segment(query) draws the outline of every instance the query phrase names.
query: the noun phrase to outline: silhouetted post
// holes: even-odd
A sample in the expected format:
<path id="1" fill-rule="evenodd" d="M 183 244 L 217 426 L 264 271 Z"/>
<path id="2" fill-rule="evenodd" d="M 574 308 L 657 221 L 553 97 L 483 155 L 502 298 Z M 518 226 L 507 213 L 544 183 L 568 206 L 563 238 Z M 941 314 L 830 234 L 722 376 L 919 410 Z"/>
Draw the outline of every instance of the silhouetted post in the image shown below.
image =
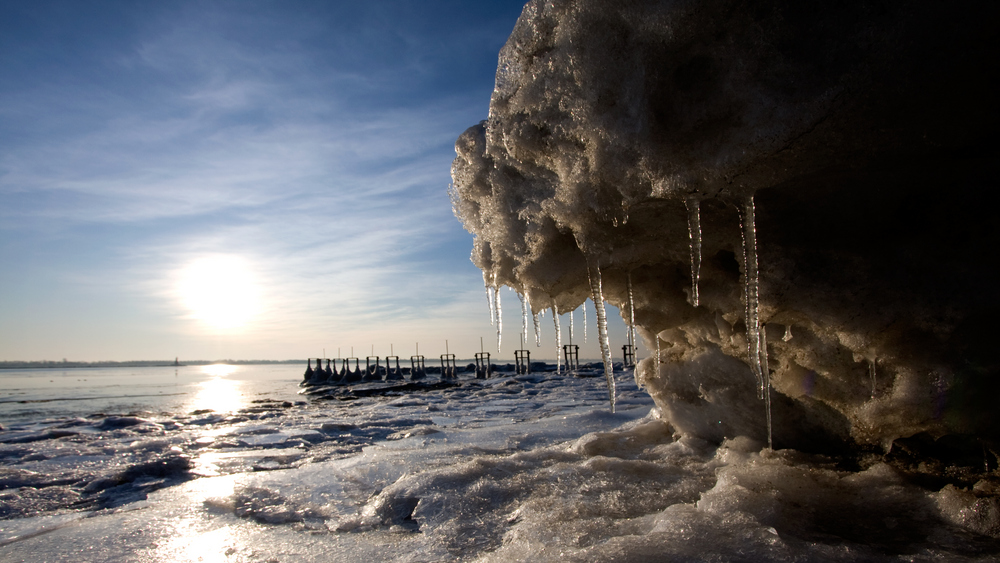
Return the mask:
<path id="1" fill-rule="evenodd" d="M 476 371 L 476 378 L 483 379 L 490 377 L 490 353 L 481 352 L 479 353 L 475 353 Z"/>
<path id="2" fill-rule="evenodd" d="M 525 349 L 515 350 L 516 374 L 530 374 L 530 351 Z"/>
<path id="3" fill-rule="evenodd" d="M 346 373 L 342 381 L 345 383 L 352 383 L 362 381 L 363 377 L 360 369 L 359 358 L 355 357 L 350 357 L 345 359 L 345 363 Z M 354 370 L 352 371 L 349 364 L 352 359 L 355 364 Z"/>
<path id="4" fill-rule="evenodd" d="M 624 361 L 624 367 L 631 367 L 635 365 L 635 361 L 634 348 L 631 344 L 626 344 L 622 346 Z"/>
<path id="5" fill-rule="evenodd" d="M 441 379 L 452 379 L 457 377 L 457 367 L 455 354 L 446 353 L 440 356 L 441 366 Z"/>
<path id="6" fill-rule="evenodd" d="M 386 374 L 385 379 L 386 381 L 393 380 L 403 380 L 404 378 L 399 363 L 399 357 L 394 355 L 386 357 Z M 390 367 L 393 360 L 395 363 L 395 368 Z"/>
<path id="7" fill-rule="evenodd" d="M 411 381 L 414 381 L 424 379 L 426 376 L 425 360 L 423 355 L 415 355 L 411 357 Z"/>
<path id="8" fill-rule="evenodd" d="M 567 344 L 563 346 L 564 361 L 567 367 L 567 371 L 578 371 L 579 369 L 578 353 L 579 345 Z"/>
<path id="9" fill-rule="evenodd" d="M 380 371 L 380 356 L 366 356 L 366 369 L 361 381 L 380 381 L 382 378 Z M 372 364 L 372 360 L 374 360 L 374 364 Z"/>
<path id="10" fill-rule="evenodd" d="M 307 358 L 307 369 L 304 374 L 304 381 L 309 382 L 307 381 L 311 380 L 314 374 L 311 363 L 311 358 Z"/>

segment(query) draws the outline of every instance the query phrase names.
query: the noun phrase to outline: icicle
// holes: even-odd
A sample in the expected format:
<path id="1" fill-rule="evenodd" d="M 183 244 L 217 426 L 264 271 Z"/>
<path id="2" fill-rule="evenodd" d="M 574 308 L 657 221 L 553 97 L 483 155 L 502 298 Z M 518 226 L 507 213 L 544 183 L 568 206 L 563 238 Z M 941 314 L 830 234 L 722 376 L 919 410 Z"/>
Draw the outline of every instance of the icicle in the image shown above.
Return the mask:
<path id="1" fill-rule="evenodd" d="M 702 256 L 702 233 L 700 223 L 700 201 L 693 197 L 686 199 L 686 203 L 688 214 L 688 225 L 690 245 L 691 278 L 692 282 L 691 302 L 694 307 L 699 306 L 699 288 L 700 272 Z"/>
<path id="2" fill-rule="evenodd" d="M 561 331 L 558 311 L 554 305 L 553 307 L 553 319 L 555 334 L 556 349 L 557 369 L 557 374 L 561 373 L 562 360 L 561 339 Z"/>
<path id="3" fill-rule="evenodd" d="M 762 349 L 761 326 L 759 316 L 759 288 L 754 206 L 753 195 L 747 197 L 744 203 L 743 232 L 744 267 L 745 313 L 747 335 L 748 357 L 751 369 L 757 379 L 759 395 L 761 399 L 765 398 L 765 387 L 766 383 L 763 365 L 766 361 L 766 347 Z"/>
<path id="4" fill-rule="evenodd" d="M 486 279 L 486 276 L 484 272 L 484 282 L 485 286 L 488 305 L 490 312 L 490 318 L 491 326 L 494 326 L 496 322 L 495 311 L 495 287 L 491 286 Z"/>
<path id="5" fill-rule="evenodd" d="M 501 350 L 502 332 L 502 314 L 500 293 L 499 288 L 495 287 L 494 290 L 496 314 L 497 342 L 497 351 L 499 355 Z"/>
<path id="6" fill-rule="evenodd" d="M 761 355 L 760 359 L 764 382 L 763 393 L 765 402 L 767 429 L 768 449 L 773 449 L 772 444 L 772 428 L 771 405 L 770 380 L 768 361 L 766 350 L 766 326 L 760 326 L 760 334 L 761 346 L 760 344 Z"/>
<path id="7" fill-rule="evenodd" d="M 634 305 L 631 278 L 630 272 L 627 276 L 628 306 L 629 321 L 628 326 L 628 344 L 633 346 L 633 353 L 635 350 L 636 335 L 635 326 Z"/>
<path id="8" fill-rule="evenodd" d="M 522 320 L 521 342 L 521 346 L 523 349 L 524 342 L 528 340 L 528 310 L 526 296 L 521 293 L 517 293 L 521 304 Z"/>
<path id="9" fill-rule="evenodd" d="M 602 289 L 602 280 L 599 266 L 592 266 L 588 261 L 588 275 L 595 307 L 597 319 L 598 333 L 608 390 L 611 411 L 615 413 L 615 383 L 607 328 L 607 324 Z"/>
<path id="10" fill-rule="evenodd" d="M 784 336 L 782 338 L 783 341 L 786 342 L 790 341 L 793 337 L 791 329 L 791 325 L 786 325 L 785 330 Z"/>
<path id="11" fill-rule="evenodd" d="M 541 347 L 540 336 L 540 322 L 538 313 L 532 312 L 532 319 L 534 328 L 534 332 L 536 347 Z"/>
<path id="12" fill-rule="evenodd" d="M 877 382 L 876 377 L 876 366 L 877 358 L 873 358 L 869 365 L 869 374 L 870 376 L 872 389 L 871 390 L 871 397 L 873 400 L 876 396 L 876 386 Z"/>
<path id="13" fill-rule="evenodd" d="M 583 333 L 584 343 L 588 342 L 587 341 L 587 319 L 586 304 L 585 300 L 582 309 L 582 315 Z"/>

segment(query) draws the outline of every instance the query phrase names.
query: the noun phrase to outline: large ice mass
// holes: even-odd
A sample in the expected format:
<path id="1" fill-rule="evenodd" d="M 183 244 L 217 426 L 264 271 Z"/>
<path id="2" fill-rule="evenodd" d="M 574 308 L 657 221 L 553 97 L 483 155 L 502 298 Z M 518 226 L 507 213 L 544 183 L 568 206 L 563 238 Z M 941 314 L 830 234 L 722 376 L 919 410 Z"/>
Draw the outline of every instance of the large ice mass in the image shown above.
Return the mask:
<path id="1" fill-rule="evenodd" d="M 1000 77 L 1000 44 L 994 37 L 1000 4 L 973 1 L 956 8 L 933 2 L 733 0 L 667 1 L 533 0 L 527 4 L 500 56 L 488 119 L 464 132 L 456 142 L 452 194 L 456 214 L 475 237 L 472 259 L 492 285 L 506 285 L 525 295 L 533 310 L 572 311 L 590 298 L 604 299 L 630 312 L 650 354 L 636 374 L 676 432 L 717 443 L 742 435 L 777 448 L 848 456 L 865 467 L 883 458 L 914 474 L 982 476 L 996 468 L 1000 434 L 995 320 L 1000 312 L 996 255 L 1000 231 L 987 195 L 996 191 L 998 107 L 994 85 Z"/>

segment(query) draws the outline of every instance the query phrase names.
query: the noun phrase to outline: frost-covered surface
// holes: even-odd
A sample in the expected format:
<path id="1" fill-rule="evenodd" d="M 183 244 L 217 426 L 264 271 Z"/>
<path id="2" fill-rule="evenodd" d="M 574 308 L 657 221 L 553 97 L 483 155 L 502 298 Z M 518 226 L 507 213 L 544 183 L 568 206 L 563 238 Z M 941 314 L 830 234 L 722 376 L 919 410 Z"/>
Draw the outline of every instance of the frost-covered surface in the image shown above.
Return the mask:
<path id="1" fill-rule="evenodd" d="M 883 462 L 857 473 L 829 458 L 788 451 L 761 451 L 762 444 L 741 436 L 718 444 L 679 435 L 662 418 L 628 372 L 617 371 L 618 413 L 608 412 L 601 365 L 592 366 L 583 378 L 543 374 L 460 380 L 458 387 L 345 401 L 312 399 L 303 404 L 259 403 L 240 412 L 137 419 L 123 416 L 83 417 L 92 428 L 72 435 L 40 437 L 37 426 L 58 427 L 57 421 L 35 422 L 32 430 L 11 425 L 3 430 L 4 507 L 25 512 L 0 520 L 0 561 L 442 561 L 683 560 L 990 561 L 1000 546 L 1000 505 L 982 494 L 995 485 L 985 481 L 966 491 L 950 485 L 935 491 L 915 485 Z M 13 501 L 49 490 L 74 491 L 87 502 L 48 508 Z"/>
<path id="2" fill-rule="evenodd" d="M 767 410 L 754 386 L 770 381 L 774 447 L 863 456 L 912 439 L 928 447 L 910 453 L 947 465 L 977 452 L 995 466 L 1000 434 L 995 398 L 1000 394 L 995 319 L 1000 307 L 996 254 L 1000 228 L 986 199 L 998 187 L 996 130 L 1000 122 L 992 84 L 1000 77 L 1000 44 L 993 38 L 999 5 L 981 0 L 944 13 L 936 2 L 656 1 L 529 1 L 501 54 L 488 119 L 464 132 L 456 143 L 452 195 L 456 213 L 475 238 L 472 258 L 489 279 L 526 294 L 534 310 L 553 306 L 569 312 L 591 297 L 595 269 L 599 270 L 606 300 L 633 314 L 647 348 L 662 353 L 641 363 L 639 376 L 671 422 L 684 433 L 716 442 L 742 434 L 767 442 Z M 698 229 L 693 228 L 692 200 L 698 200 Z M 627 307 L 630 278 L 635 301 Z"/>
<path id="3" fill-rule="evenodd" d="M 872 551 L 950 549 L 951 539 L 927 548 L 925 531 L 945 529 L 931 512 L 995 537 L 1000 429 L 1000 362 L 996 353 L 1000 228 L 988 196 L 998 190 L 1000 108 L 992 86 L 1000 77 L 1000 43 L 994 39 L 1000 4 L 977 0 L 954 10 L 932 1 L 806 3 L 790 0 L 729 0 L 673 1 L 533 0 L 527 4 L 500 57 L 488 119 L 462 133 L 456 144 L 452 196 L 455 213 L 475 238 L 472 259 L 488 279 L 525 294 L 534 309 L 572 311 L 593 296 L 629 311 L 652 356 L 641 361 L 636 376 L 682 441 L 669 447 L 706 441 L 690 467 L 715 468 L 714 489 L 699 489 L 698 500 L 650 516 L 642 541 L 614 549 L 615 539 L 594 548 L 603 557 L 621 554 L 702 559 L 684 546 L 713 538 L 709 552 L 727 558 L 867 559 Z M 842 537 L 845 542 L 806 553 L 796 538 Z M 549 534 L 545 516 L 521 535 Z M 837 459 L 836 468 L 791 450 Z M 735 438 L 757 441 L 753 448 L 731 447 Z M 540 540 L 516 552 L 525 557 L 545 543 Z M 777 453 L 750 453 L 772 440 Z M 560 545 L 548 554 L 579 554 Z"/>

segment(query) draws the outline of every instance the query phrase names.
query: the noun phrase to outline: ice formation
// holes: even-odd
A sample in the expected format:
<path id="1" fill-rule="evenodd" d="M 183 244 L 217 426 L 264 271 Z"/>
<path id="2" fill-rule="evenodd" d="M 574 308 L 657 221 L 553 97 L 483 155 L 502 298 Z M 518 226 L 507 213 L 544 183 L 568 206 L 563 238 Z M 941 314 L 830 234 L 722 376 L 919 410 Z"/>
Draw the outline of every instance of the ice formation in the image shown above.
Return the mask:
<path id="1" fill-rule="evenodd" d="M 557 373 L 561 373 L 562 369 L 562 352 L 561 329 L 558 310 L 553 307 L 553 324 L 555 339 L 555 349 Z"/>
<path id="2" fill-rule="evenodd" d="M 611 358 L 610 347 L 607 325 L 607 321 L 600 265 L 588 265 L 588 277 L 595 305 L 599 342 L 605 369 L 605 374 L 608 387 L 609 400 L 611 411 L 615 412 L 615 382 L 612 374 L 613 370 Z"/>
<path id="3" fill-rule="evenodd" d="M 691 304 L 696 308 L 699 304 L 699 296 L 698 285 L 700 277 L 701 262 L 702 258 L 701 239 L 702 235 L 700 221 L 700 203 L 698 199 L 694 197 L 689 197 L 686 202 L 688 217 L 688 229 L 690 242 L 691 282 Z"/>
<path id="4" fill-rule="evenodd" d="M 661 352 L 640 362 L 637 375 L 677 432 L 718 443 L 742 435 L 766 444 L 773 416 L 773 447 L 856 456 L 899 451 L 906 443 L 922 444 L 919 455 L 937 456 L 934 445 L 951 439 L 990 451 L 1000 450 L 1000 413 L 992 405 L 1000 390 L 1000 364 L 993 348 L 1000 297 L 995 254 L 1000 234 L 986 196 L 996 190 L 998 108 L 991 85 L 1000 77 L 1000 44 L 993 38 L 998 6 L 981 0 L 944 14 L 934 2 L 804 4 L 788 0 L 646 1 L 611 3 L 596 0 L 530 1 L 500 55 L 488 119 L 462 133 L 456 144 L 452 196 L 456 214 L 475 237 L 472 259 L 490 278 L 529 296 L 533 311 L 551 307 L 572 311 L 591 296 L 596 304 L 602 351 L 608 353 L 602 298 L 631 315 L 647 349 Z M 873 396 L 867 358 L 878 357 L 879 392 Z M 634 300 L 627 308 L 630 275 Z"/>
<path id="5" fill-rule="evenodd" d="M 494 287 L 494 295 L 497 335 L 497 348 L 498 354 L 501 350 L 502 338 L 502 313 L 500 293 L 498 287 Z"/>

